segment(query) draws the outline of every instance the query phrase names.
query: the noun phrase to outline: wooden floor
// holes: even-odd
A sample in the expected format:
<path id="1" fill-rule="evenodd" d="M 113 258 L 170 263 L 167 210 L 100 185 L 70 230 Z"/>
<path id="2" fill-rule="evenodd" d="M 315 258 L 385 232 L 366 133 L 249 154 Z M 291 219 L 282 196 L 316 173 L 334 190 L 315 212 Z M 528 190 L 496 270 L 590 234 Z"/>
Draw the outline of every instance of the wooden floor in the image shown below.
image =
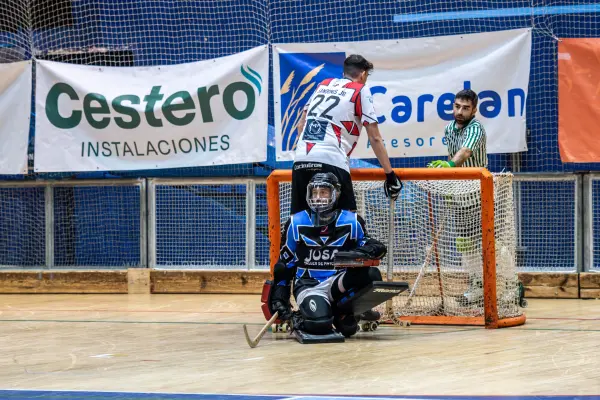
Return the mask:
<path id="1" fill-rule="evenodd" d="M 302 345 L 284 334 L 267 334 L 257 348 L 250 349 L 243 338 L 242 323 L 250 323 L 251 334 L 256 334 L 264 323 L 258 296 L 240 295 L 1 295 L 0 300 L 0 389 L 78 390 L 101 391 L 266 394 L 427 395 L 566 395 L 600 394 L 600 300 L 529 300 L 528 321 L 525 326 L 492 331 L 480 328 L 415 326 L 409 328 L 383 327 L 373 333 L 362 333 L 343 344 Z"/>

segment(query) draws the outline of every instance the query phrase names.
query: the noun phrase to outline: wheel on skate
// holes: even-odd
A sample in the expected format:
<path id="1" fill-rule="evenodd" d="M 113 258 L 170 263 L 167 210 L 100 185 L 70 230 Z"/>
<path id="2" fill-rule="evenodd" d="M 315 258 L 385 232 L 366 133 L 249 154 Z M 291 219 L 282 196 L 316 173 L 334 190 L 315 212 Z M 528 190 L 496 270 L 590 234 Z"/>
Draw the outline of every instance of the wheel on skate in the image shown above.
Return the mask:
<path id="1" fill-rule="evenodd" d="M 521 299 L 519 303 L 520 307 L 522 308 L 526 308 L 528 305 L 528 301 L 525 299 Z"/>
<path id="2" fill-rule="evenodd" d="M 271 329 L 273 333 L 285 333 L 289 331 L 290 331 L 290 327 L 288 323 L 286 322 L 284 322 L 284 323 L 272 325 Z"/>
<path id="3" fill-rule="evenodd" d="M 374 331 L 378 328 L 379 324 L 379 322 L 375 321 L 368 321 L 366 322 L 362 322 L 360 325 L 360 329 L 365 332 L 370 332 Z"/>
<path id="4" fill-rule="evenodd" d="M 522 308 L 526 308 L 528 304 L 527 300 L 524 297 L 525 293 L 525 289 L 524 285 L 520 282 L 518 282 L 518 293 L 517 291 L 519 302 L 519 306 Z"/>

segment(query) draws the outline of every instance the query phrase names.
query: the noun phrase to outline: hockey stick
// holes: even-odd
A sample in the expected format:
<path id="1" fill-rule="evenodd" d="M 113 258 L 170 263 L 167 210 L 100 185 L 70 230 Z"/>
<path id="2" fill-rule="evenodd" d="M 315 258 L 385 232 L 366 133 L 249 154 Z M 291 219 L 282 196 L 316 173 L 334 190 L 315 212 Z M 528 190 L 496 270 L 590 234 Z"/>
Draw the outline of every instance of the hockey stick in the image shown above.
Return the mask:
<path id="1" fill-rule="evenodd" d="M 274 323 L 277 319 L 279 315 L 278 312 L 275 312 L 269 321 L 265 325 L 253 340 L 250 339 L 247 328 L 246 324 L 243 325 L 243 328 L 246 340 L 248 344 L 251 348 L 255 348 L 264 335 L 267 331 Z M 294 287 L 294 279 L 291 283 L 290 298 L 290 302 L 292 311 L 298 311 L 298 306 L 295 297 L 293 293 Z"/>
<path id="2" fill-rule="evenodd" d="M 426 266 L 429 264 L 434 248 L 436 248 L 436 254 L 437 250 L 436 244 L 440 234 L 444 227 L 446 222 L 446 218 L 444 218 L 433 238 L 434 245 L 431 246 L 427 252 L 424 262 L 422 265 L 417 277 L 409 294 L 408 299 L 404 307 L 410 307 L 415 292 L 419 282 L 422 276 Z M 441 274 L 438 279 L 441 286 Z M 438 260 L 438 275 L 439 273 L 439 262 Z M 443 298 L 442 303 L 443 305 Z"/>
<path id="3" fill-rule="evenodd" d="M 294 295 L 294 283 L 295 279 L 292 279 L 291 283 L 290 296 L 290 303 L 292 311 L 294 311 L 294 312 L 299 310 L 298 303 L 297 305 L 296 299 Z"/>
<path id="4" fill-rule="evenodd" d="M 276 321 L 279 315 L 276 311 L 273 316 L 271 318 L 265 325 L 254 339 L 255 340 L 251 340 L 249 335 L 248 332 L 246 324 L 243 325 L 243 328 L 246 340 L 248 344 L 251 348 L 255 348 L 264 335 L 272 324 Z"/>
<path id="5" fill-rule="evenodd" d="M 380 265 L 380 259 L 373 259 L 365 258 L 364 259 L 365 255 L 357 253 L 350 255 L 351 251 L 346 252 L 338 252 L 337 257 L 342 253 L 343 259 L 335 258 L 333 266 L 336 269 L 355 268 L 376 267 Z M 349 256 L 345 257 L 347 253 Z"/>
<path id="6" fill-rule="evenodd" d="M 388 245 L 387 262 L 386 279 L 389 283 L 393 281 L 393 258 L 394 230 L 395 203 L 395 200 L 390 198 L 390 206 L 389 204 L 390 216 L 388 222 Z M 387 314 L 391 316 L 393 323 L 397 323 L 395 314 L 393 310 L 393 299 L 389 299 L 386 303 L 385 309 Z"/>
<path id="7" fill-rule="evenodd" d="M 438 276 L 439 290 L 440 290 L 441 306 L 442 310 L 445 309 L 443 288 L 441 270 L 440 266 L 439 255 L 437 247 L 437 237 L 441 230 L 438 230 L 437 235 L 434 235 L 433 245 L 432 248 L 435 253 L 435 258 Z M 428 193 L 428 205 L 430 221 L 432 234 L 434 234 L 434 222 L 433 207 L 431 197 L 431 193 Z"/>

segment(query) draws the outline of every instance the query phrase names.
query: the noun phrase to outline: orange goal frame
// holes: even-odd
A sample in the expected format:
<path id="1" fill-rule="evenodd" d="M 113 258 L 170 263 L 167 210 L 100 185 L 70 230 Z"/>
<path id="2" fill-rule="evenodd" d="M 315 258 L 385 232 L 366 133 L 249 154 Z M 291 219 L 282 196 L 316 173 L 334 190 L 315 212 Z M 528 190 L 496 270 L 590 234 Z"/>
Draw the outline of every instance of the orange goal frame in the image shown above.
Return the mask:
<path id="1" fill-rule="evenodd" d="M 493 175 L 485 168 L 405 168 L 393 170 L 403 181 L 426 180 L 479 180 L 481 193 L 481 214 L 483 254 L 484 317 L 438 316 L 404 316 L 399 318 L 404 321 L 410 321 L 416 324 L 453 325 L 479 325 L 491 329 L 521 325 L 525 323 L 526 318 L 524 314 L 516 317 L 500 319 L 498 315 L 496 284 L 496 266 L 494 216 L 494 186 Z M 281 236 L 279 182 L 291 182 L 292 170 L 274 170 L 267 179 L 267 194 L 269 229 L 271 274 L 279 256 Z M 385 180 L 385 174 L 382 169 L 361 168 L 351 170 L 352 181 L 368 181 Z"/>

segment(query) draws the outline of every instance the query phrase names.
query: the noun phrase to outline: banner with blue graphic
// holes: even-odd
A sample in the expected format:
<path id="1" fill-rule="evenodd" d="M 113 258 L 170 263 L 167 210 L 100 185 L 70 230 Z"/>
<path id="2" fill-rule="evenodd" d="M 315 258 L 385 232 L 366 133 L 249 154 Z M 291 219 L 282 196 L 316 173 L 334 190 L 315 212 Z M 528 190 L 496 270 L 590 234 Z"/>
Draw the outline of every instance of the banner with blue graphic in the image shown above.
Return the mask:
<path id="1" fill-rule="evenodd" d="M 468 87 L 479 94 L 478 117 L 487 132 L 487 153 L 508 153 L 526 151 L 526 103 L 530 70 L 531 46 L 531 29 L 519 29 L 485 33 L 397 40 L 336 43 L 273 44 L 275 125 L 277 160 L 292 160 L 298 136 L 297 128 L 303 108 L 318 84 L 326 78 L 342 77 L 344 59 L 351 54 L 361 54 L 374 64 L 374 70 L 367 83 L 373 96 L 379 124 L 390 157 L 447 156 L 444 128 L 453 118 L 452 112 L 455 93 Z M 352 158 L 375 158 L 364 132 L 353 154 Z"/>
<path id="2" fill-rule="evenodd" d="M 268 109 L 268 70 L 269 60 L 267 46 L 260 46 L 241 53 L 215 59 L 177 65 L 145 67 L 97 67 L 42 61 L 37 61 L 36 104 L 35 171 L 44 172 L 115 170 L 135 170 L 232 164 L 266 161 L 267 157 Z"/>

